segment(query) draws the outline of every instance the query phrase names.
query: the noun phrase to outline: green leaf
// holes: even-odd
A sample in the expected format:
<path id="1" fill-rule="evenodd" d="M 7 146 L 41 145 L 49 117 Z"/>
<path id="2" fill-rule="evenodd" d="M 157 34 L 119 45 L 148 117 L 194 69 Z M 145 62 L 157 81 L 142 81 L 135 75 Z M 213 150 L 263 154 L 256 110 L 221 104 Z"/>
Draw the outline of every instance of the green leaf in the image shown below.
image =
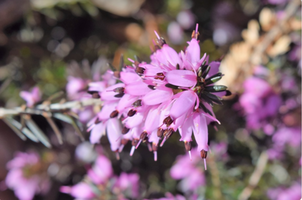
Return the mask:
<path id="1" fill-rule="evenodd" d="M 14 119 L 12 118 L 6 118 L 7 122 L 8 120 L 9 122 L 10 123 L 21 132 L 27 137 L 31 140 L 35 142 L 39 142 L 38 138 L 27 128 L 22 126 L 23 125 Z"/>
<path id="2" fill-rule="evenodd" d="M 50 148 L 52 147 L 47 137 L 46 136 L 36 124 L 32 119 L 25 119 L 25 122 L 28 127 L 41 142 L 42 143 L 47 147 Z"/>

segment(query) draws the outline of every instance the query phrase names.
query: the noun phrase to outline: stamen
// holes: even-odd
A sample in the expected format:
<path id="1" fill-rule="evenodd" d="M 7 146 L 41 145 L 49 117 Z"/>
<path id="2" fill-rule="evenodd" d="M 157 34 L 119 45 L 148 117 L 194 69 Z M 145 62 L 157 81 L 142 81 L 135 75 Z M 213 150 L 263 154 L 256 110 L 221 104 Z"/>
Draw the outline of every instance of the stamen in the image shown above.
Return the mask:
<path id="1" fill-rule="evenodd" d="M 133 156 L 135 150 L 135 146 L 132 146 L 130 153 L 130 156 Z"/>
<path id="2" fill-rule="evenodd" d="M 154 161 L 157 161 L 157 151 L 152 152 L 154 153 Z"/>
<path id="3" fill-rule="evenodd" d="M 87 132 L 89 132 L 94 128 L 96 124 L 92 124 L 87 130 Z"/>
<path id="4" fill-rule="evenodd" d="M 119 148 L 119 152 L 123 152 L 122 151 L 124 147 L 124 145 L 122 143 Z"/>
<path id="5" fill-rule="evenodd" d="M 188 151 L 191 162 L 192 160 L 191 151 Z"/>
<path id="6" fill-rule="evenodd" d="M 156 35 L 157 39 L 160 39 L 160 37 L 156 31 L 154 31 L 155 35 Z"/>
<path id="7" fill-rule="evenodd" d="M 197 33 L 198 32 L 198 28 L 199 24 L 197 22 L 195 32 Z"/>
<path id="8" fill-rule="evenodd" d="M 204 157 L 203 162 L 204 160 L 204 166 L 205 170 L 207 170 L 206 159 Z"/>
<path id="9" fill-rule="evenodd" d="M 116 153 L 116 159 L 119 160 L 120 160 L 120 156 L 118 150 Z"/>
<path id="10" fill-rule="evenodd" d="M 149 142 L 147 145 L 148 145 L 148 149 L 151 153 L 152 149 L 152 146 Z"/>
<path id="11" fill-rule="evenodd" d="M 129 58 L 128 59 L 130 62 L 135 63 L 135 61 Z"/>
<path id="12" fill-rule="evenodd" d="M 168 137 L 164 137 L 164 138 L 161 143 L 160 146 L 161 148 L 165 142 L 167 138 Z"/>
<path id="13" fill-rule="evenodd" d="M 135 147 L 136 150 L 142 141 L 142 139 L 140 139 Z"/>

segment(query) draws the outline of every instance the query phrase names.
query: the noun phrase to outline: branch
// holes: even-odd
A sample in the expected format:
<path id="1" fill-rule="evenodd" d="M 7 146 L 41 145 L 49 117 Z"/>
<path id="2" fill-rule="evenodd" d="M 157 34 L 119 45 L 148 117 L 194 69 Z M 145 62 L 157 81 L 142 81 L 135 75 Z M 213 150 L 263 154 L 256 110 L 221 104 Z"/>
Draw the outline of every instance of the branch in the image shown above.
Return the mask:
<path id="1" fill-rule="evenodd" d="M 18 107 L 10 109 L 4 108 L 0 108 L 0 119 L 10 116 L 21 115 L 19 114 L 39 115 L 43 115 L 45 112 L 50 113 L 59 112 L 63 112 L 67 110 L 76 109 L 81 109 L 88 106 L 97 106 L 102 105 L 102 101 L 98 99 L 94 99 L 90 98 L 92 99 L 85 99 L 76 101 L 72 101 L 63 103 L 56 103 L 50 104 L 46 101 L 32 108 L 25 107 Z"/>
<path id="2" fill-rule="evenodd" d="M 258 159 L 256 167 L 249 180 L 249 183 L 238 196 L 238 200 L 248 200 L 251 195 L 254 189 L 257 185 L 261 178 L 267 164 L 268 160 L 268 156 L 266 152 L 267 151 L 263 151 Z"/>

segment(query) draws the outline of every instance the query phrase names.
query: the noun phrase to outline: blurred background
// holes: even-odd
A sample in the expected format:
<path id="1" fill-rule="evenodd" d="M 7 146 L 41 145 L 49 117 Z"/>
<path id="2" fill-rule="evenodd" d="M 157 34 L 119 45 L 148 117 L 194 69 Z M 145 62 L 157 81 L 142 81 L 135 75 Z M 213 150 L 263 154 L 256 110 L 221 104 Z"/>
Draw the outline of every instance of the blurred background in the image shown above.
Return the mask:
<path id="1" fill-rule="evenodd" d="M 12 190 L 5 185 L 6 176 L 9 170 L 6 163 L 14 158 L 15 152 L 38 152 L 43 171 L 49 178 L 49 189 L 43 193 L 35 195 L 34 199 L 74 199 L 69 195 L 61 193 L 58 188 L 63 185 L 73 185 L 80 182 L 98 153 L 105 155 L 111 160 L 114 174 L 119 175 L 123 172 L 139 174 L 139 196 L 130 199 L 154 199 L 178 194 L 188 199 L 280 199 L 296 200 L 301 198 L 301 8 L 300 1 L 290 0 L 218 0 L 210 1 L 188 0 L 6 0 L 0 0 L 0 107 L 12 108 L 26 103 L 19 95 L 20 91 L 29 91 L 35 86 L 39 86 L 43 100 L 60 91 L 68 92 L 66 86 L 72 76 L 88 82 L 99 80 L 98 72 L 108 68 L 108 63 L 117 68 L 122 54 L 126 64 L 130 64 L 129 58 L 133 59 L 136 55 L 141 60 L 149 62 L 156 30 L 176 51 L 184 50 L 197 22 L 199 25 L 201 53 L 207 53 L 211 60 L 222 60 L 221 70 L 225 75 L 221 81 L 233 94 L 224 100 L 224 106 L 213 106 L 220 124 L 217 130 L 211 127 L 209 133 L 211 150 L 208 156 L 208 170 L 204 172 L 202 160 L 198 158 L 189 166 L 201 172 L 199 181 L 176 175 L 171 172 L 172 166 L 181 165 L 182 160 L 179 156 L 187 153 L 175 134 L 159 151 L 158 162 L 153 162 L 153 154 L 149 152 L 147 147 L 140 147 L 131 158 L 129 155 L 131 145 L 127 144 L 118 161 L 111 151 L 106 136 L 102 138 L 101 144 L 92 149 L 89 143 L 82 143 L 71 125 L 56 122 L 63 134 L 64 145 L 60 145 L 47 121 L 42 116 L 33 116 L 33 119 L 45 133 L 53 145 L 52 150 L 29 140 L 23 141 L 0 119 L 0 200 L 18 199 Z M 90 134 L 85 132 L 84 136 L 87 142 Z"/>

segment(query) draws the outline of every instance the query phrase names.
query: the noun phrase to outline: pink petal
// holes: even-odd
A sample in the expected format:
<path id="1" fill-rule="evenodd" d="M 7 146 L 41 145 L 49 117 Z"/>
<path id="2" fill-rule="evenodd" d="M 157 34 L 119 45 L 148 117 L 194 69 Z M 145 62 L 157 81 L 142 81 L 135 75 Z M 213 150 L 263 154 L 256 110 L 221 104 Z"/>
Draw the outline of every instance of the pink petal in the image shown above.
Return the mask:
<path id="1" fill-rule="evenodd" d="M 207 76 L 208 77 L 209 77 L 219 72 L 220 62 L 216 61 L 212 61 L 209 65 L 211 66 L 210 70 Z"/>
<path id="2" fill-rule="evenodd" d="M 182 63 L 176 51 L 172 48 L 167 45 L 164 45 L 162 49 L 162 51 L 166 57 L 168 62 L 175 67 L 178 65 L 176 64 L 182 65 Z"/>
<path id="3" fill-rule="evenodd" d="M 196 97 L 194 92 L 190 90 L 189 90 L 182 92 L 179 98 L 176 99 L 172 106 L 170 111 L 170 115 L 172 118 L 174 120 L 187 112 L 189 112 L 193 107 L 196 101 Z"/>
<path id="4" fill-rule="evenodd" d="M 152 90 L 148 87 L 148 85 L 141 81 L 137 81 L 139 82 L 135 82 L 130 84 L 125 87 L 125 93 L 135 96 L 141 96 L 146 94 Z"/>
<path id="5" fill-rule="evenodd" d="M 123 83 L 128 84 L 132 84 L 130 83 L 136 82 L 141 80 L 141 78 L 138 74 L 131 72 L 120 72 L 120 79 Z"/>
<path id="6" fill-rule="evenodd" d="M 83 182 L 81 182 L 77 184 L 72 187 L 70 193 L 73 197 L 85 199 L 91 199 L 95 197 L 95 196 L 92 190 L 88 184 Z"/>
<path id="7" fill-rule="evenodd" d="M 187 60 L 189 60 L 193 65 L 197 63 L 200 59 L 200 49 L 199 42 L 194 38 L 189 42 L 187 43 L 189 44 L 186 50 L 186 56 Z"/>
<path id="8" fill-rule="evenodd" d="M 112 118 L 108 120 L 107 125 L 107 136 L 111 146 L 111 150 L 114 151 L 118 150 L 120 145 L 122 133 L 121 135 L 121 126 L 119 120 L 116 118 Z"/>
<path id="9" fill-rule="evenodd" d="M 95 126 L 92 130 L 90 136 L 90 142 L 93 144 L 98 143 L 100 142 L 100 138 L 105 134 L 105 125 L 102 123 L 100 123 L 96 125 Z"/>
<path id="10" fill-rule="evenodd" d="M 145 131 L 150 134 L 153 131 L 158 128 L 160 124 L 159 117 L 158 118 L 159 114 L 159 113 L 158 109 L 151 109 L 148 113 L 146 120 L 146 122 L 144 128 L 143 127 L 144 131 Z"/>
<path id="11" fill-rule="evenodd" d="M 208 151 L 208 129 L 206 120 L 204 115 L 203 115 L 199 112 L 195 112 L 193 117 L 194 129 L 193 127 L 194 132 L 194 136 L 197 144 L 198 144 L 198 149 L 199 151 L 203 150 Z"/>
<path id="12" fill-rule="evenodd" d="M 191 71 L 187 70 L 173 70 L 168 72 L 167 71 L 166 78 L 167 82 L 173 85 L 185 87 L 192 87 L 196 85 L 197 81 L 197 77 L 195 73 Z"/>
<path id="13" fill-rule="evenodd" d="M 172 98 L 173 94 L 173 93 L 172 89 L 168 88 L 163 89 L 165 90 L 157 89 L 152 91 L 146 94 L 142 99 L 143 103 L 146 105 L 156 105 L 160 103 L 164 102 Z"/>

